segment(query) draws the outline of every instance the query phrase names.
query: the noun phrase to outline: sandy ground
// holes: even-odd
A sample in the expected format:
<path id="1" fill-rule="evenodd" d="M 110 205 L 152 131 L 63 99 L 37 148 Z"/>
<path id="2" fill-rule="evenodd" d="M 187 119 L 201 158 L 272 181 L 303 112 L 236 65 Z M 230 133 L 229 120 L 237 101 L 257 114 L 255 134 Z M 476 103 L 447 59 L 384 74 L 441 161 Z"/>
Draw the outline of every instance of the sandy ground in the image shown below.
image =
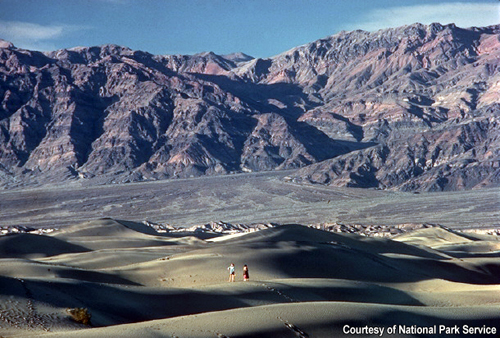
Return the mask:
<path id="1" fill-rule="evenodd" d="M 317 223 L 330 223 L 392 225 L 406 223 L 432 223 L 455 227 L 469 227 L 500 226 L 500 188 L 471 191 L 415 194 L 401 192 L 300 185 L 285 182 L 281 179 L 292 172 L 283 171 L 195 178 L 191 179 L 102 186 L 86 186 L 84 179 L 67 185 L 32 189 L 0 191 L 0 226 L 22 225 L 36 227 L 62 227 L 91 219 L 107 217 L 141 222 L 145 220 L 179 226 L 189 226 L 222 220 L 226 222 L 247 224 L 265 222 L 310 224 Z"/>
<path id="2" fill-rule="evenodd" d="M 440 228 L 422 229 L 390 239 L 326 232 L 298 225 L 286 225 L 214 241 L 191 234 L 155 234 L 140 224 L 104 219 L 70 225 L 49 235 L 14 234 L 0 237 L 0 337 L 9 337 L 268 337 L 496 337 L 500 332 L 500 244 L 497 236 L 466 234 Z M 92 315 L 90 327 L 74 322 L 67 312 L 67 308 L 87 308 Z M 236 265 L 236 283 L 229 283 L 227 268 L 231 262 Z M 242 281 L 242 266 L 248 263 L 251 281 Z"/>

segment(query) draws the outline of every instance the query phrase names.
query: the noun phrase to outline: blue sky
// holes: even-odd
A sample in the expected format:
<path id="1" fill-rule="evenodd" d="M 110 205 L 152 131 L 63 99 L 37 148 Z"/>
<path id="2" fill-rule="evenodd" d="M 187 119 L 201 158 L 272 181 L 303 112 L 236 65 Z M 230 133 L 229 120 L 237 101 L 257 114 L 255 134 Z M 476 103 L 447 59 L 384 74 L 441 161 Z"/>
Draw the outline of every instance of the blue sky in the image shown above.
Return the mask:
<path id="1" fill-rule="evenodd" d="M 500 2 L 496 0 L 470 0 L 466 1 L 448 0 L 239 0 L 0 0 L 0 38 L 13 42 L 18 47 L 45 51 L 78 46 L 91 46 L 112 43 L 156 54 L 191 54 L 207 51 L 223 54 L 240 51 L 256 57 L 269 57 L 295 47 L 344 30 L 364 29 L 369 31 L 419 22 L 427 24 L 432 22 L 455 23 L 460 27 L 486 26 L 500 23 Z"/>

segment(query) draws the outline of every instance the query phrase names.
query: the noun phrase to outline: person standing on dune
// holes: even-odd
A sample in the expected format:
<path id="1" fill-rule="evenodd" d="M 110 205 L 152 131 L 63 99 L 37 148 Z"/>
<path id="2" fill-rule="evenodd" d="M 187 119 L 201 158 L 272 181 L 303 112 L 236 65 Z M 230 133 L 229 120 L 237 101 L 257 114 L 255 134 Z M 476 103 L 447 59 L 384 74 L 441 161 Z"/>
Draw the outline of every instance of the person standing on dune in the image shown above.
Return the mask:
<path id="1" fill-rule="evenodd" d="M 243 277 L 244 281 L 248 281 L 249 279 L 249 275 L 248 266 L 245 264 L 243 268 Z"/>
<path id="2" fill-rule="evenodd" d="M 229 281 L 227 282 L 235 282 L 235 268 L 234 263 L 230 263 L 232 264 L 228 267 L 229 273 Z"/>

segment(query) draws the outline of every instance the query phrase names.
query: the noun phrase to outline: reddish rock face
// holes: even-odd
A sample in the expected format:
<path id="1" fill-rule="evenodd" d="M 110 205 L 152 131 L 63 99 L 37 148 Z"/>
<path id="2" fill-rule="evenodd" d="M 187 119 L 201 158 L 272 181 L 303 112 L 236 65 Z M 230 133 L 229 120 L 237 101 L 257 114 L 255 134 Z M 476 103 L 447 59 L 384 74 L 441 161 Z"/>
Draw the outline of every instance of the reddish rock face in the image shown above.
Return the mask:
<path id="1" fill-rule="evenodd" d="M 302 168 L 294 176 L 294 180 L 342 186 L 389 188 L 408 190 L 470 189 L 500 184 L 500 147 L 499 143 L 500 89 L 500 26 L 465 29 L 434 24 L 428 26 L 416 24 L 377 32 L 342 32 L 267 59 L 254 59 L 242 53 L 222 56 L 211 53 L 158 56 L 113 45 L 72 49 L 43 53 L 19 49 L 6 41 L 0 40 L 0 184 L 6 186 L 47 183 L 69 179 L 99 179 L 103 182 L 121 182 L 235 172 Z"/>

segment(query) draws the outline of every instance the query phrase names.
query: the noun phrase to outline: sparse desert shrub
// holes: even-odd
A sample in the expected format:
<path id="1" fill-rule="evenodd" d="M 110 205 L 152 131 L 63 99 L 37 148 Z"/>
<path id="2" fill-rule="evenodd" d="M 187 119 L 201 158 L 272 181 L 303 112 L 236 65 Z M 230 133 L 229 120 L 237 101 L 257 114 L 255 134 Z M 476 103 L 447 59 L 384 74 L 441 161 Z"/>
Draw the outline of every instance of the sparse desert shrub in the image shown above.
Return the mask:
<path id="1" fill-rule="evenodd" d="M 88 309 L 86 308 L 69 308 L 65 311 L 72 317 L 72 319 L 79 323 L 86 325 L 90 325 L 91 315 Z"/>

